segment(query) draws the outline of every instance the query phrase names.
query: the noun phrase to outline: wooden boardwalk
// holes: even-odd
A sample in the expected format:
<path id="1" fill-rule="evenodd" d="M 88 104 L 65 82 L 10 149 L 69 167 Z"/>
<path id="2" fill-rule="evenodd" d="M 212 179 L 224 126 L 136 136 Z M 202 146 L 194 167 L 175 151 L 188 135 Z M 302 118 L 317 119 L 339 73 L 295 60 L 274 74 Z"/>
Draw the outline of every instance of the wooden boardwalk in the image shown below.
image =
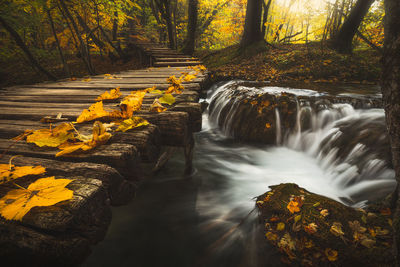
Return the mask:
<path id="1" fill-rule="evenodd" d="M 113 133 L 112 139 L 106 144 L 86 154 L 55 159 L 56 148 L 41 148 L 23 141 L 9 140 L 29 129 L 49 128 L 48 124 L 39 122 L 41 118 L 48 116 L 54 117 L 62 112 L 62 117 L 70 121 L 75 121 L 82 111 L 94 103 L 96 98 L 105 91 L 119 87 L 124 97 L 132 91 L 144 89 L 154 86 L 158 89 L 166 89 L 170 86 L 166 79 L 174 74 L 178 78 L 184 73 L 196 73 L 189 66 L 200 65 L 199 60 L 155 44 L 143 43 L 139 45 L 149 57 L 154 67 L 138 70 L 120 72 L 111 76 L 99 75 L 73 81 L 69 80 L 11 87 L 0 89 L 0 153 L 3 154 L 0 163 L 6 164 L 13 155 L 24 155 L 13 160 L 13 165 L 41 165 L 47 168 L 45 176 L 65 177 L 75 180 L 67 187 L 75 191 L 73 199 L 50 207 L 35 207 L 23 218 L 22 222 L 11 222 L 0 218 L 0 243 L 2 247 L 0 254 L 3 258 L 18 258 L 22 263 L 31 261 L 41 264 L 57 264 L 61 262 L 65 265 L 75 264 L 84 259 L 90 250 L 90 246 L 103 239 L 111 219 L 110 205 L 124 205 L 134 197 L 135 191 L 140 182 L 161 166 L 173 148 L 182 147 L 187 159 L 186 172 L 190 171 L 194 143 L 193 133 L 201 129 L 201 108 L 198 102 L 203 84 L 207 78 L 207 73 L 198 73 L 196 79 L 182 84 L 185 88 L 182 94 L 176 95 L 176 103 L 166 111 L 161 113 L 150 112 L 149 107 L 160 95 L 147 93 L 144 99 L 142 109 L 134 115 L 142 117 L 150 122 L 149 126 L 123 133 Z M 90 132 L 92 123 L 86 123 L 75 127 L 84 134 Z M 0 190 L 0 197 L 4 196 L 13 186 L 1 185 Z M 24 187 L 34 180 L 31 176 L 17 181 Z M 105 108 L 115 108 L 120 100 L 104 102 Z"/>

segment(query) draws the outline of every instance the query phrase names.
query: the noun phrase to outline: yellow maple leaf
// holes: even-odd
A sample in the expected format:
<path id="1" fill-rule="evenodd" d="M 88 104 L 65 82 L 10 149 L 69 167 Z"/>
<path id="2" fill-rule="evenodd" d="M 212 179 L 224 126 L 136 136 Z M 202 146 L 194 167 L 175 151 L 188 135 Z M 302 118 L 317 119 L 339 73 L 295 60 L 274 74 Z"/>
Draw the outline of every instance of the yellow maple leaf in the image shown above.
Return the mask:
<path id="1" fill-rule="evenodd" d="M 91 78 L 87 78 L 82 80 L 84 82 L 90 82 L 91 80 Z"/>
<path id="2" fill-rule="evenodd" d="M 158 99 L 160 103 L 169 105 L 173 105 L 176 101 L 175 97 L 171 94 L 165 93 L 162 97 Z"/>
<path id="3" fill-rule="evenodd" d="M 116 88 L 109 91 L 107 91 L 99 96 L 96 100 L 97 101 L 106 100 L 110 100 L 117 99 L 122 96 L 121 92 L 119 87 Z"/>
<path id="4" fill-rule="evenodd" d="M 41 166 L 16 166 L 12 164 L 8 163 L 10 164 L 0 164 L 0 184 L 2 184 L 21 177 L 29 175 L 37 175 L 45 173 L 45 168 Z"/>
<path id="5" fill-rule="evenodd" d="M 29 143 L 34 143 L 40 147 L 46 146 L 51 147 L 56 147 L 64 143 L 70 139 L 74 139 L 74 134 L 69 130 L 74 130 L 70 123 L 63 123 L 58 126 L 54 128 L 46 129 L 35 130 L 32 134 L 28 135 L 26 141 Z"/>
<path id="6" fill-rule="evenodd" d="M 190 74 L 185 74 L 187 75 L 183 75 L 183 80 L 187 82 L 189 82 L 197 78 L 195 77 L 197 76 Z"/>
<path id="7" fill-rule="evenodd" d="M 120 107 L 122 111 L 122 118 L 128 118 L 132 117 L 134 112 L 140 110 L 141 107 L 143 102 L 144 97 L 146 93 L 146 90 L 142 91 L 133 91 L 129 96 L 125 97 L 121 103 L 120 102 Z"/>
<path id="8" fill-rule="evenodd" d="M 77 119 L 76 122 L 78 123 L 82 123 L 84 122 L 93 120 L 104 117 L 109 115 L 110 113 L 105 110 L 104 111 L 103 103 L 101 100 L 100 102 L 96 102 L 96 103 L 91 105 L 88 109 L 83 110 L 83 111 Z"/>
<path id="9" fill-rule="evenodd" d="M 133 117 L 129 119 L 123 121 L 117 129 L 117 131 L 120 131 L 125 132 L 131 129 L 139 127 L 148 125 L 149 123 L 148 121 L 140 117 Z"/>
<path id="10" fill-rule="evenodd" d="M 290 201 L 288 205 L 287 204 L 287 209 L 292 213 L 298 212 L 300 211 L 299 204 L 298 202 L 294 201 Z"/>
<path id="11" fill-rule="evenodd" d="M 107 132 L 107 128 L 100 122 L 96 121 L 93 126 L 93 134 L 92 139 L 84 142 L 65 143 L 62 145 L 58 147 L 58 148 L 62 150 L 56 154 L 56 158 L 57 157 L 70 154 L 79 152 L 83 152 L 91 150 L 97 147 L 106 143 L 112 136 L 111 134 Z"/>
<path id="12" fill-rule="evenodd" d="M 53 177 L 42 178 L 37 180 L 26 189 L 15 189 L 8 192 L 5 196 L 0 199 L 0 213 L 6 220 L 17 220 L 21 221 L 24 216 L 34 207 L 41 206 L 51 206 L 63 201 L 71 199 L 73 196 L 73 191 L 66 188 L 65 187 L 74 180 L 67 179 L 56 179 Z"/>
<path id="13" fill-rule="evenodd" d="M 150 107 L 149 111 L 151 112 L 155 112 L 159 113 L 163 112 L 167 110 L 167 108 L 163 106 L 162 105 L 159 101 L 158 99 L 155 99 L 151 106 Z"/>

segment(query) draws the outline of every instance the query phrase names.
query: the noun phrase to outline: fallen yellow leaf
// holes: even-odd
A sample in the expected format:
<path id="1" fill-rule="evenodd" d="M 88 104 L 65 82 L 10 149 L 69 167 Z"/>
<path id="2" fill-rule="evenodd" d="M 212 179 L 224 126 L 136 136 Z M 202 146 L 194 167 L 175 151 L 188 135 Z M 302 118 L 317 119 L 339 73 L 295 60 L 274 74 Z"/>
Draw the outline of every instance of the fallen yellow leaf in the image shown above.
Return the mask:
<path id="1" fill-rule="evenodd" d="M 116 88 L 109 91 L 107 91 L 99 96 L 96 100 L 96 101 L 109 100 L 117 99 L 122 96 L 121 92 L 119 87 Z"/>
<path id="2" fill-rule="evenodd" d="M 339 222 L 334 222 L 330 229 L 330 232 L 336 236 L 343 236 L 344 234 L 344 232 L 342 230 L 342 224 Z"/>
<path id="3" fill-rule="evenodd" d="M 133 91 L 129 96 L 125 97 L 121 103 L 120 102 L 120 107 L 122 111 L 122 117 L 124 118 L 128 118 L 132 117 L 133 113 L 136 111 L 140 110 L 144 97 L 146 93 L 146 90 L 142 91 Z"/>
<path id="4" fill-rule="evenodd" d="M 56 154 L 56 157 L 78 152 L 83 152 L 88 151 L 94 149 L 94 148 L 104 144 L 113 136 L 105 130 L 107 130 L 105 126 L 100 122 L 96 121 L 93 126 L 93 136 L 91 140 L 84 142 L 65 143 L 62 145 L 58 147 L 58 148 L 62 150 Z"/>
<path id="5" fill-rule="evenodd" d="M 63 123 L 58 126 L 54 128 L 46 129 L 35 130 L 32 134 L 28 135 L 26 141 L 29 143 L 34 143 L 40 147 L 46 146 L 51 147 L 56 147 L 64 143 L 70 139 L 74 139 L 74 134 L 69 130 L 74 130 L 70 123 Z"/>
<path id="6" fill-rule="evenodd" d="M 151 106 L 150 107 L 149 111 L 151 112 L 155 112 L 159 113 L 163 112 L 167 110 L 167 108 L 163 106 L 162 105 L 159 101 L 158 99 L 155 99 Z"/>
<path id="7" fill-rule="evenodd" d="M 67 179 L 56 179 L 53 177 L 42 178 L 29 185 L 28 189 L 15 189 L 8 192 L 5 196 L 0 199 L 0 213 L 6 220 L 16 220 L 21 221 L 24 216 L 34 207 L 39 206 L 51 206 L 62 201 L 68 200 L 73 197 L 73 191 L 66 188 L 65 187 L 74 180 Z"/>
<path id="8" fill-rule="evenodd" d="M 45 173 L 45 168 L 41 166 L 16 166 L 12 164 L 0 164 L 0 184 L 2 184 L 21 177 L 29 175 L 37 175 Z"/>
<path id="9" fill-rule="evenodd" d="M 104 117 L 109 115 L 109 112 L 105 111 L 103 107 L 103 103 L 101 100 L 100 102 L 96 102 L 96 103 L 91 105 L 88 109 L 85 109 L 77 119 L 76 122 L 78 123 L 82 123 L 84 122 L 93 120 Z"/>
<path id="10" fill-rule="evenodd" d="M 299 204 L 298 202 L 294 201 L 290 201 L 288 205 L 287 204 L 287 209 L 292 213 L 298 212 L 300 211 Z"/>
<path id="11" fill-rule="evenodd" d="M 127 131 L 131 129 L 139 127 L 148 125 L 149 123 L 148 121 L 140 117 L 132 117 L 132 118 L 125 120 L 121 123 L 117 130 L 118 131 L 126 132 Z"/>
<path id="12" fill-rule="evenodd" d="M 169 105 L 173 105 L 176 101 L 175 97 L 171 94 L 165 93 L 162 97 L 158 99 L 160 103 Z"/>

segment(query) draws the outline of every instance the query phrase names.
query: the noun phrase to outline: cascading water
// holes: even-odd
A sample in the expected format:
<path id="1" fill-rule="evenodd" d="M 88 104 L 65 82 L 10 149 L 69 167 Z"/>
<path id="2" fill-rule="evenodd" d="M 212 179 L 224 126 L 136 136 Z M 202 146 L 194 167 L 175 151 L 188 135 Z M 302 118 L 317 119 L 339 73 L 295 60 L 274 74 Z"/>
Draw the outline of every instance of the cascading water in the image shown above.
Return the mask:
<path id="1" fill-rule="evenodd" d="M 257 167 L 244 166 L 235 162 L 224 162 L 223 164 L 233 170 L 232 177 L 242 173 L 244 181 L 249 180 L 242 187 L 249 186 L 256 179 L 269 185 L 274 183 L 293 182 L 313 192 L 322 194 L 352 206 L 363 206 L 366 201 L 372 201 L 387 196 L 395 188 L 394 172 L 390 167 L 390 159 L 386 160 L 373 151 L 375 147 L 388 145 L 385 141 L 384 114 L 383 109 L 355 109 L 349 104 L 336 104 L 328 105 L 324 102 L 313 108 L 304 98 L 300 101 L 296 98 L 296 113 L 294 127 L 290 130 L 282 132 L 281 114 L 278 108 L 274 108 L 276 129 L 276 146 L 268 146 L 262 149 L 254 148 L 245 151 L 246 157 L 250 159 Z M 256 88 L 242 85 L 234 81 L 225 84 L 215 89 L 209 94 L 208 99 L 212 108 L 208 116 L 211 125 L 215 127 L 219 126 L 223 134 L 228 137 L 236 135 L 232 132 L 232 124 L 237 116 L 239 102 L 244 100 L 240 96 L 233 99 L 233 93 L 243 90 L 246 96 L 259 96 L 266 93 L 276 95 L 291 93 L 297 96 L 305 96 L 317 98 L 325 94 L 314 91 L 272 87 Z M 376 137 L 374 148 L 368 147 L 364 144 L 356 142 L 359 135 L 369 135 L 369 126 L 372 122 L 381 126 L 381 130 Z M 352 125 L 364 125 L 364 128 L 356 129 L 345 137 L 342 128 L 353 128 Z M 353 147 L 344 156 L 343 147 L 338 147 L 338 139 L 347 139 L 348 144 L 341 142 L 340 146 Z M 226 110 L 222 110 L 226 106 L 230 107 Z M 230 100 L 234 103 L 229 105 Z"/>
<path id="2" fill-rule="evenodd" d="M 336 104 L 331 105 L 324 94 L 309 90 L 298 90 L 282 88 L 260 87 L 256 83 L 243 86 L 235 81 L 212 87 L 208 97 L 210 113 L 203 113 L 203 130 L 195 135 L 196 145 L 194 159 L 195 173 L 189 178 L 181 176 L 184 165 L 184 156 L 177 154 L 158 176 L 145 182 L 138 190 L 135 200 L 129 205 L 113 209 L 113 220 L 105 240 L 97 246 L 84 266 L 224 266 L 235 267 L 282 266 L 279 255 L 263 238 L 263 225 L 258 222 L 254 210 L 256 196 L 268 191 L 268 186 L 283 183 L 295 183 L 313 192 L 321 194 L 354 206 L 362 206 L 366 201 L 384 197 L 393 190 L 395 183 L 387 154 L 388 143 L 384 135 L 384 114 L 382 109 L 354 109 L 353 106 L 375 107 L 374 101 L 362 101 L 341 97 L 335 98 Z M 242 92 L 255 98 L 264 93 L 279 95 L 289 93 L 296 94 L 291 105 L 277 105 L 264 101 L 264 110 L 256 108 L 250 113 L 246 108 L 252 104 L 246 102 Z M 237 135 L 242 138 L 251 135 L 264 138 L 262 145 L 255 137 L 250 144 L 237 141 L 229 137 Z M 252 118 L 264 113 L 269 109 L 268 121 L 253 121 Z M 256 131 L 260 125 L 264 125 L 260 136 Z M 287 96 L 282 102 L 290 100 Z"/>

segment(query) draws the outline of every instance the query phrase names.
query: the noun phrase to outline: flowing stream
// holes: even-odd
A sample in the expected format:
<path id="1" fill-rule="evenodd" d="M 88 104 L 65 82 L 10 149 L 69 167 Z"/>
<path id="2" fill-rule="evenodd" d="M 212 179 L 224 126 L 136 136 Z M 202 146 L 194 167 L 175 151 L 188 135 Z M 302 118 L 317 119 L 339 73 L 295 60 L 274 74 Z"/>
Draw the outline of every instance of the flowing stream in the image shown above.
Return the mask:
<path id="1" fill-rule="evenodd" d="M 382 109 L 354 109 L 350 104 L 336 104 L 317 112 L 305 103 L 298 104 L 295 130 L 289 133 L 281 129 L 281 112 L 275 108 L 276 136 L 275 145 L 245 144 L 232 140 L 230 125 L 236 111 L 233 105 L 223 125 L 218 127 L 218 120 L 222 108 L 229 100 L 229 94 L 221 96 L 233 82 L 215 86 L 211 89 L 207 101 L 211 101 L 220 93 L 211 114 L 207 111 L 203 114 L 203 130 L 196 135 L 196 147 L 194 161 L 196 172 L 190 177 L 182 177 L 184 162 L 181 153 L 176 155 L 158 176 L 146 182 L 139 190 L 135 200 L 127 206 L 113 208 L 113 219 L 105 240 L 95 247 L 93 252 L 83 266 L 248 266 L 280 266 L 280 256 L 263 241 L 262 226 L 257 220 L 257 215 L 254 211 L 254 197 L 268 191 L 268 186 L 283 183 L 295 183 L 312 192 L 324 195 L 348 205 L 357 207 L 364 206 L 366 202 L 383 198 L 392 191 L 395 185 L 394 172 L 374 150 L 356 142 L 346 145 L 347 150 L 340 149 L 336 146 L 343 136 L 342 129 L 351 128 L 354 138 L 367 132 L 370 123 L 384 123 L 384 113 Z M 320 93 L 309 90 L 298 90 L 263 86 L 252 89 L 275 94 L 286 92 L 293 92 L 300 95 L 312 95 L 318 97 Z M 309 114 L 309 127 L 303 130 L 302 119 L 305 114 Z M 383 140 L 383 133 L 377 133 L 376 145 Z M 244 89 L 238 85 L 235 90 Z"/>

